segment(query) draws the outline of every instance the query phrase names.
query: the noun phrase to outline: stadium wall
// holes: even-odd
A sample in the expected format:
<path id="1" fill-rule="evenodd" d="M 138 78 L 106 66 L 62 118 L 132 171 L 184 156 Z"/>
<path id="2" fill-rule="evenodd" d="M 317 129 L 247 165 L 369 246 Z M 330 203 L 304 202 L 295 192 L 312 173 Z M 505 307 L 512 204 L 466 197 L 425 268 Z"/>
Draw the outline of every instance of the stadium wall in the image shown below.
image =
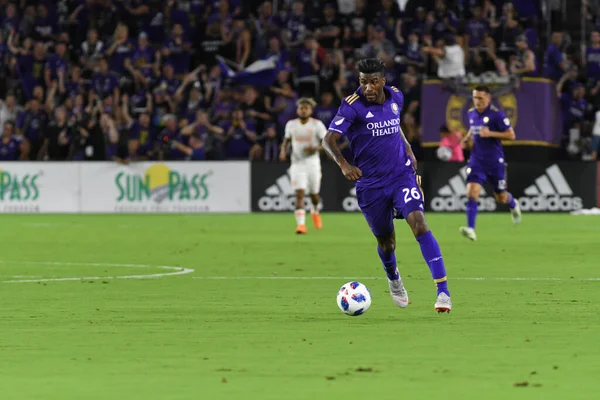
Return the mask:
<path id="1" fill-rule="evenodd" d="M 218 213 L 289 212 L 295 208 L 294 193 L 289 175 L 289 163 L 231 162 L 147 162 L 124 165 L 107 162 L 66 163 L 0 162 L 0 213 Z M 584 162 L 533 163 L 517 162 L 508 164 L 508 187 L 519 200 L 523 210 L 531 212 L 567 212 L 598 206 L 600 199 L 600 163 Z M 430 162 L 418 164 L 422 181 L 426 210 L 432 212 L 462 212 L 465 207 L 467 166 L 463 164 Z M 323 162 L 322 210 L 326 212 L 359 212 L 354 185 L 343 177 L 337 166 L 329 162 Z M 485 212 L 502 211 L 504 206 L 497 205 L 490 190 L 480 197 L 480 210 Z"/>

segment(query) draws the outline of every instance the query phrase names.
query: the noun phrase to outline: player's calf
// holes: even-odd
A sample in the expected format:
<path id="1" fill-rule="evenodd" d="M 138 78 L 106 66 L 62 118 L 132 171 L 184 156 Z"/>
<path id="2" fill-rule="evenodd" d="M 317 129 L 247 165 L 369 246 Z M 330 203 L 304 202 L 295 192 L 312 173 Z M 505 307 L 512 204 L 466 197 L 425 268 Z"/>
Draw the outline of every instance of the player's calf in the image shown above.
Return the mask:
<path id="1" fill-rule="evenodd" d="M 423 212 L 415 211 L 408 215 L 407 221 L 411 227 L 420 246 L 422 255 L 430 270 L 433 279 L 436 285 L 438 297 L 443 294 L 449 298 L 450 294 L 448 287 L 445 267 L 440 248 L 437 241 L 427 226 Z"/>
<path id="2" fill-rule="evenodd" d="M 295 216 L 297 225 L 296 230 L 296 234 L 304 234 L 307 232 L 306 228 L 305 215 L 306 213 L 304 207 L 304 190 L 296 190 L 296 205 Z"/>
<path id="3" fill-rule="evenodd" d="M 322 228 L 322 220 L 319 211 L 320 196 L 317 194 L 311 194 L 311 205 L 310 210 L 313 223 L 314 227 L 318 230 Z"/>
<path id="4" fill-rule="evenodd" d="M 409 301 L 407 292 L 401 279 L 395 256 L 395 234 L 393 231 L 391 234 L 381 237 L 377 237 L 378 243 L 377 251 L 388 279 L 388 284 L 391 297 L 397 306 L 403 308 L 407 307 Z"/>
<path id="5" fill-rule="evenodd" d="M 520 207 L 518 202 L 510 192 L 504 191 L 504 192 L 495 194 L 496 200 L 500 203 L 508 205 L 510 210 L 513 223 L 517 224 L 521 222 L 521 212 Z"/>

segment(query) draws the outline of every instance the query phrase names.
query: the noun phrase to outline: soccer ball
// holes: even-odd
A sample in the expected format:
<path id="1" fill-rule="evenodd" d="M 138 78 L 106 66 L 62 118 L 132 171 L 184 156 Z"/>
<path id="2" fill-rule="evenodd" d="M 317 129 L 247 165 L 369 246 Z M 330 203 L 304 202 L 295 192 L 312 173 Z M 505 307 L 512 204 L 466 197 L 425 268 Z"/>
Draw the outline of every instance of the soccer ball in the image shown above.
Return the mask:
<path id="1" fill-rule="evenodd" d="M 357 316 L 366 312 L 369 308 L 371 304 L 371 295 L 369 289 L 364 284 L 357 282 L 348 282 L 340 288 L 337 297 L 337 304 L 341 311 L 350 316 Z"/>
<path id="2" fill-rule="evenodd" d="M 437 157 L 442 161 L 449 161 L 452 156 L 452 151 L 450 148 L 446 147 L 439 147 L 436 152 Z"/>

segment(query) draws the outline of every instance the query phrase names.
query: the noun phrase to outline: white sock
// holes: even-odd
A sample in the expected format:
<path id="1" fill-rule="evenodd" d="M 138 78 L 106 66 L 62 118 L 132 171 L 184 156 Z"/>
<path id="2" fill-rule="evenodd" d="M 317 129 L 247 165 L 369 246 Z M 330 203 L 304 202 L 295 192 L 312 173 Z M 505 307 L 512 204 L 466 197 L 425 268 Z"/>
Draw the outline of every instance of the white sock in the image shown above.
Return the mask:
<path id="1" fill-rule="evenodd" d="M 297 225 L 305 225 L 305 210 L 303 209 L 299 209 L 295 210 L 295 215 L 297 223 Z"/>
<path id="2" fill-rule="evenodd" d="M 311 203 L 310 208 L 310 213 L 313 214 L 319 214 L 318 207 L 318 205 L 313 205 L 315 204 Z"/>

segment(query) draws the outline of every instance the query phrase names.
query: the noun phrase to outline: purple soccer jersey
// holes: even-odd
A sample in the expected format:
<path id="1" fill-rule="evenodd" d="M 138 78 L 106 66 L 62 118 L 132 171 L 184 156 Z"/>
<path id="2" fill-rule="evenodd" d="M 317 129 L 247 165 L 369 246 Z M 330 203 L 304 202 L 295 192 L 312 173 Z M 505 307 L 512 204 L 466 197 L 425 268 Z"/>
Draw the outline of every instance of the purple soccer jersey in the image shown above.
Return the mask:
<path id="1" fill-rule="evenodd" d="M 480 114 L 474 107 L 468 111 L 468 117 L 474 143 L 469 161 L 469 166 L 467 182 L 477 183 L 481 185 L 489 183 L 493 186 L 496 193 L 500 193 L 506 190 L 506 165 L 501 140 L 494 138 L 484 138 L 480 136 L 481 129 L 486 126 L 490 131 L 499 132 L 504 132 L 510 129 L 511 125 L 510 121 L 500 109 L 491 105 Z"/>
<path id="2" fill-rule="evenodd" d="M 404 101 L 402 93 L 394 87 L 387 87 L 383 88 L 387 99 L 383 104 L 371 103 L 365 99 L 360 89 L 344 100 L 330 125 L 329 130 L 341 134 L 349 140 L 355 164 L 362 172 L 362 177 L 356 182 L 358 203 L 372 231 L 375 236 L 384 236 L 394 231 L 393 218 L 406 218 L 412 211 L 423 210 L 423 198 L 411 160 L 408 154 L 400 129 L 400 114 Z"/>

